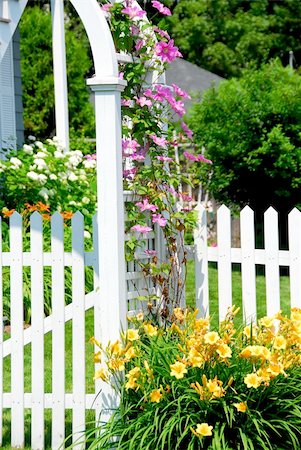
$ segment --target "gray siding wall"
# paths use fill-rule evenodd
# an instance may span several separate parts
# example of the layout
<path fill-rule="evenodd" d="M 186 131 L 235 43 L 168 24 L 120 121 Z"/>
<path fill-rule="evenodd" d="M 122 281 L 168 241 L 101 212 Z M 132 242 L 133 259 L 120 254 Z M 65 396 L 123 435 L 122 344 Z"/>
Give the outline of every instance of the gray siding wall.
<path fill-rule="evenodd" d="M 20 53 L 20 35 L 19 28 L 17 28 L 14 34 L 13 39 L 13 48 L 14 70 L 14 75 L 15 97 L 15 107 L 16 123 L 16 127 L 17 147 L 23 146 L 24 140 L 24 134 L 23 115 L 22 92 L 21 74 Z"/>

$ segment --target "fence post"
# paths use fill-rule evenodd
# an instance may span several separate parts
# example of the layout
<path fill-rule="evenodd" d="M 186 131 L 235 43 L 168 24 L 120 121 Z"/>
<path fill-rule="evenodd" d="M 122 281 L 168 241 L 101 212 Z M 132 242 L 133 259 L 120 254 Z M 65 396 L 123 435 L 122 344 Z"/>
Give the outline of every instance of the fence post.
<path fill-rule="evenodd" d="M 194 233 L 195 255 L 195 279 L 196 301 L 196 307 L 199 311 L 198 315 L 202 317 L 209 316 L 209 300 L 208 277 L 208 265 L 207 242 L 207 218 L 205 209 L 199 202 L 196 209 L 198 215 L 197 218 L 197 225 Z"/>

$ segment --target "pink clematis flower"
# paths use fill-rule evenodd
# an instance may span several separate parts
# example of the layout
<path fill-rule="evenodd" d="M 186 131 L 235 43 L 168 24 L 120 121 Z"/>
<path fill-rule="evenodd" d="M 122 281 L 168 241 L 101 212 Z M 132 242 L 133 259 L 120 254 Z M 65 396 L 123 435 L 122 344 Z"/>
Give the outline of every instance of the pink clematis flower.
<path fill-rule="evenodd" d="M 139 51 L 145 44 L 145 43 L 142 39 L 138 39 L 136 42 L 135 47 L 136 51 Z"/>
<path fill-rule="evenodd" d="M 186 122 L 181 122 L 181 127 L 182 129 L 186 134 L 189 139 L 192 139 L 193 135 L 192 129 L 191 131 L 186 124 L 184 123 Z"/>
<path fill-rule="evenodd" d="M 194 155 L 188 152 L 183 152 L 183 156 L 190 160 L 190 161 L 197 162 L 203 162 L 208 164 L 212 164 L 212 161 L 210 160 L 205 158 L 202 154 L 196 155 Z"/>
<path fill-rule="evenodd" d="M 108 12 L 109 12 L 109 11 L 112 7 L 113 5 L 109 3 L 102 5 L 101 8 L 103 11 Z"/>
<path fill-rule="evenodd" d="M 178 100 L 180 101 L 177 101 L 173 98 L 169 98 L 168 101 L 171 107 L 176 114 L 178 114 L 181 118 L 186 112 L 183 101 Z"/>
<path fill-rule="evenodd" d="M 144 252 L 146 255 L 153 256 L 157 255 L 157 251 L 155 250 L 145 250 Z"/>
<path fill-rule="evenodd" d="M 201 162 L 203 162 L 207 164 L 212 164 L 212 161 L 206 158 L 201 154 L 199 155 L 197 155 L 197 160 Z"/>
<path fill-rule="evenodd" d="M 121 105 L 124 106 L 130 107 L 131 105 L 131 100 L 121 99 Z"/>
<path fill-rule="evenodd" d="M 154 31 L 160 35 L 162 37 L 164 37 L 168 39 L 169 40 L 170 40 L 170 36 L 169 35 L 166 31 L 159 28 L 155 28 Z"/>
<path fill-rule="evenodd" d="M 155 0 L 156 1 L 152 1 L 152 6 L 156 9 L 161 13 L 164 15 L 170 16 L 171 14 L 171 12 L 169 8 L 165 6 L 160 2 Z"/>
<path fill-rule="evenodd" d="M 164 137 L 159 137 L 155 135 L 150 135 L 150 137 L 156 145 L 160 146 L 165 147 L 168 142 Z"/>
<path fill-rule="evenodd" d="M 152 217 L 152 222 L 155 223 L 159 223 L 157 224 L 161 227 L 165 227 L 167 222 L 167 219 L 165 218 L 160 214 L 153 214 Z"/>
<path fill-rule="evenodd" d="M 121 10 L 121 12 L 128 15 L 131 19 L 136 18 L 140 18 L 146 15 L 146 12 L 138 7 L 139 6 L 129 6 L 125 8 Z"/>
<path fill-rule="evenodd" d="M 194 161 L 198 161 L 197 156 L 194 155 L 189 152 L 185 151 L 184 153 L 183 151 L 183 156 L 187 158 L 188 160 L 192 161 L 196 162 Z"/>
<path fill-rule="evenodd" d="M 138 36 L 140 31 L 138 27 L 135 25 L 131 25 L 130 27 L 130 31 L 132 36 Z"/>
<path fill-rule="evenodd" d="M 150 204 L 148 198 L 144 198 L 142 202 L 138 202 L 134 205 L 138 206 L 141 212 L 145 211 L 149 211 L 156 212 L 156 210 L 159 208 L 156 205 Z"/>
<path fill-rule="evenodd" d="M 183 193 L 178 194 L 180 195 L 180 197 L 184 200 L 182 201 L 191 202 L 193 198 L 187 194 Z"/>
<path fill-rule="evenodd" d="M 96 153 L 94 154 L 88 154 L 84 156 L 85 159 L 90 160 L 96 160 Z"/>
<path fill-rule="evenodd" d="M 174 46 L 174 40 L 171 39 L 168 43 L 164 42 L 165 41 L 158 42 L 155 46 L 155 54 L 159 57 L 161 58 L 162 62 L 166 62 L 169 63 L 176 59 L 178 57 L 182 57 L 182 54 L 179 52 L 178 47 Z"/>
<path fill-rule="evenodd" d="M 178 85 L 174 84 L 172 84 L 172 86 L 176 95 L 183 98 L 187 99 L 191 99 L 190 95 L 185 91 L 181 89 Z"/>
<path fill-rule="evenodd" d="M 144 161 L 145 159 L 145 155 L 144 155 L 141 153 L 135 153 L 137 154 L 130 155 L 130 158 L 134 161 Z"/>
<path fill-rule="evenodd" d="M 171 162 L 174 160 L 170 157 L 166 156 L 157 156 L 157 158 L 156 156 L 157 160 L 167 162 Z"/>
<path fill-rule="evenodd" d="M 125 169 L 123 172 L 123 177 L 128 180 L 133 180 L 137 172 L 137 168 L 136 167 L 129 169 Z"/>
<path fill-rule="evenodd" d="M 122 141 L 122 149 L 123 151 L 132 152 L 136 152 L 136 151 L 140 146 L 140 145 L 135 139 L 127 138 L 123 138 Z"/>
<path fill-rule="evenodd" d="M 148 88 L 148 89 L 145 90 L 144 95 L 146 97 L 153 98 L 153 94 L 152 90 Z"/>
<path fill-rule="evenodd" d="M 136 103 L 142 107 L 145 106 L 152 106 L 152 101 L 143 96 L 141 97 L 136 99 Z"/>
<path fill-rule="evenodd" d="M 152 229 L 152 228 L 145 225 L 140 225 L 138 224 L 132 227 L 131 228 L 132 232 L 133 231 L 139 232 L 145 234 L 153 230 Z"/>
<path fill-rule="evenodd" d="M 158 98 L 158 99 L 161 97 L 166 100 L 168 101 L 169 99 L 173 98 L 172 94 L 172 90 L 167 86 L 162 86 L 162 84 L 157 84 L 155 88 L 157 92 Z"/>

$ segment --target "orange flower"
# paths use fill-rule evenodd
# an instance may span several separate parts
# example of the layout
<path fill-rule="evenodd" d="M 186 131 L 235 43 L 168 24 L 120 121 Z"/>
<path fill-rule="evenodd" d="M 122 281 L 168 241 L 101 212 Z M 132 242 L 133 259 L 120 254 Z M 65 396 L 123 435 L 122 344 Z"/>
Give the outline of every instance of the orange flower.
<path fill-rule="evenodd" d="M 36 205 L 32 205 L 29 203 L 25 203 L 25 205 L 27 209 L 29 212 L 33 212 L 37 210 L 38 209 Z"/>
<path fill-rule="evenodd" d="M 72 218 L 74 214 L 73 212 L 63 211 L 65 212 L 61 212 L 61 216 L 62 216 L 64 220 L 68 220 Z"/>
<path fill-rule="evenodd" d="M 50 212 L 50 206 L 45 204 L 40 201 L 36 203 L 36 205 L 39 210 L 39 211 L 44 212 L 44 211 L 49 212 Z"/>
<path fill-rule="evenodd" d="M 17 210 L 13 209 L 9 210 L 7 208 L 3 208 L 2 211 L 4 217 L 9 217 Z"/>

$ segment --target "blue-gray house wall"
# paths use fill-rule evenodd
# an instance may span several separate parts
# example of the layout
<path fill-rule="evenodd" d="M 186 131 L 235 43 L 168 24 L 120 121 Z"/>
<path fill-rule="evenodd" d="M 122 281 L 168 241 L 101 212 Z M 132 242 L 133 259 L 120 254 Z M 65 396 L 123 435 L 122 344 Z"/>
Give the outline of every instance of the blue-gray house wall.
<path fill-rule="evenodd" d="M 16 127 L 16 131 L 17 147 L 23 146 L 24 138 L 23 111 L 22 96 L 21 70 L 20 45 L 20 35 L 19 28 L 17 28 L 14 34 L 13 41 L 13 62 L 14 76 L 15 98 L 15 107 Z"/>
<path fill-rule="evenodd" d="M 20 60 L 20 39 L 19 30 L 17 29 L 1 61 L 0 66 L 0 149 L 8 149 L 16 148 L 22 145 L 24 140 L 23 114 L 22 99 L 21 69 Z"/>

